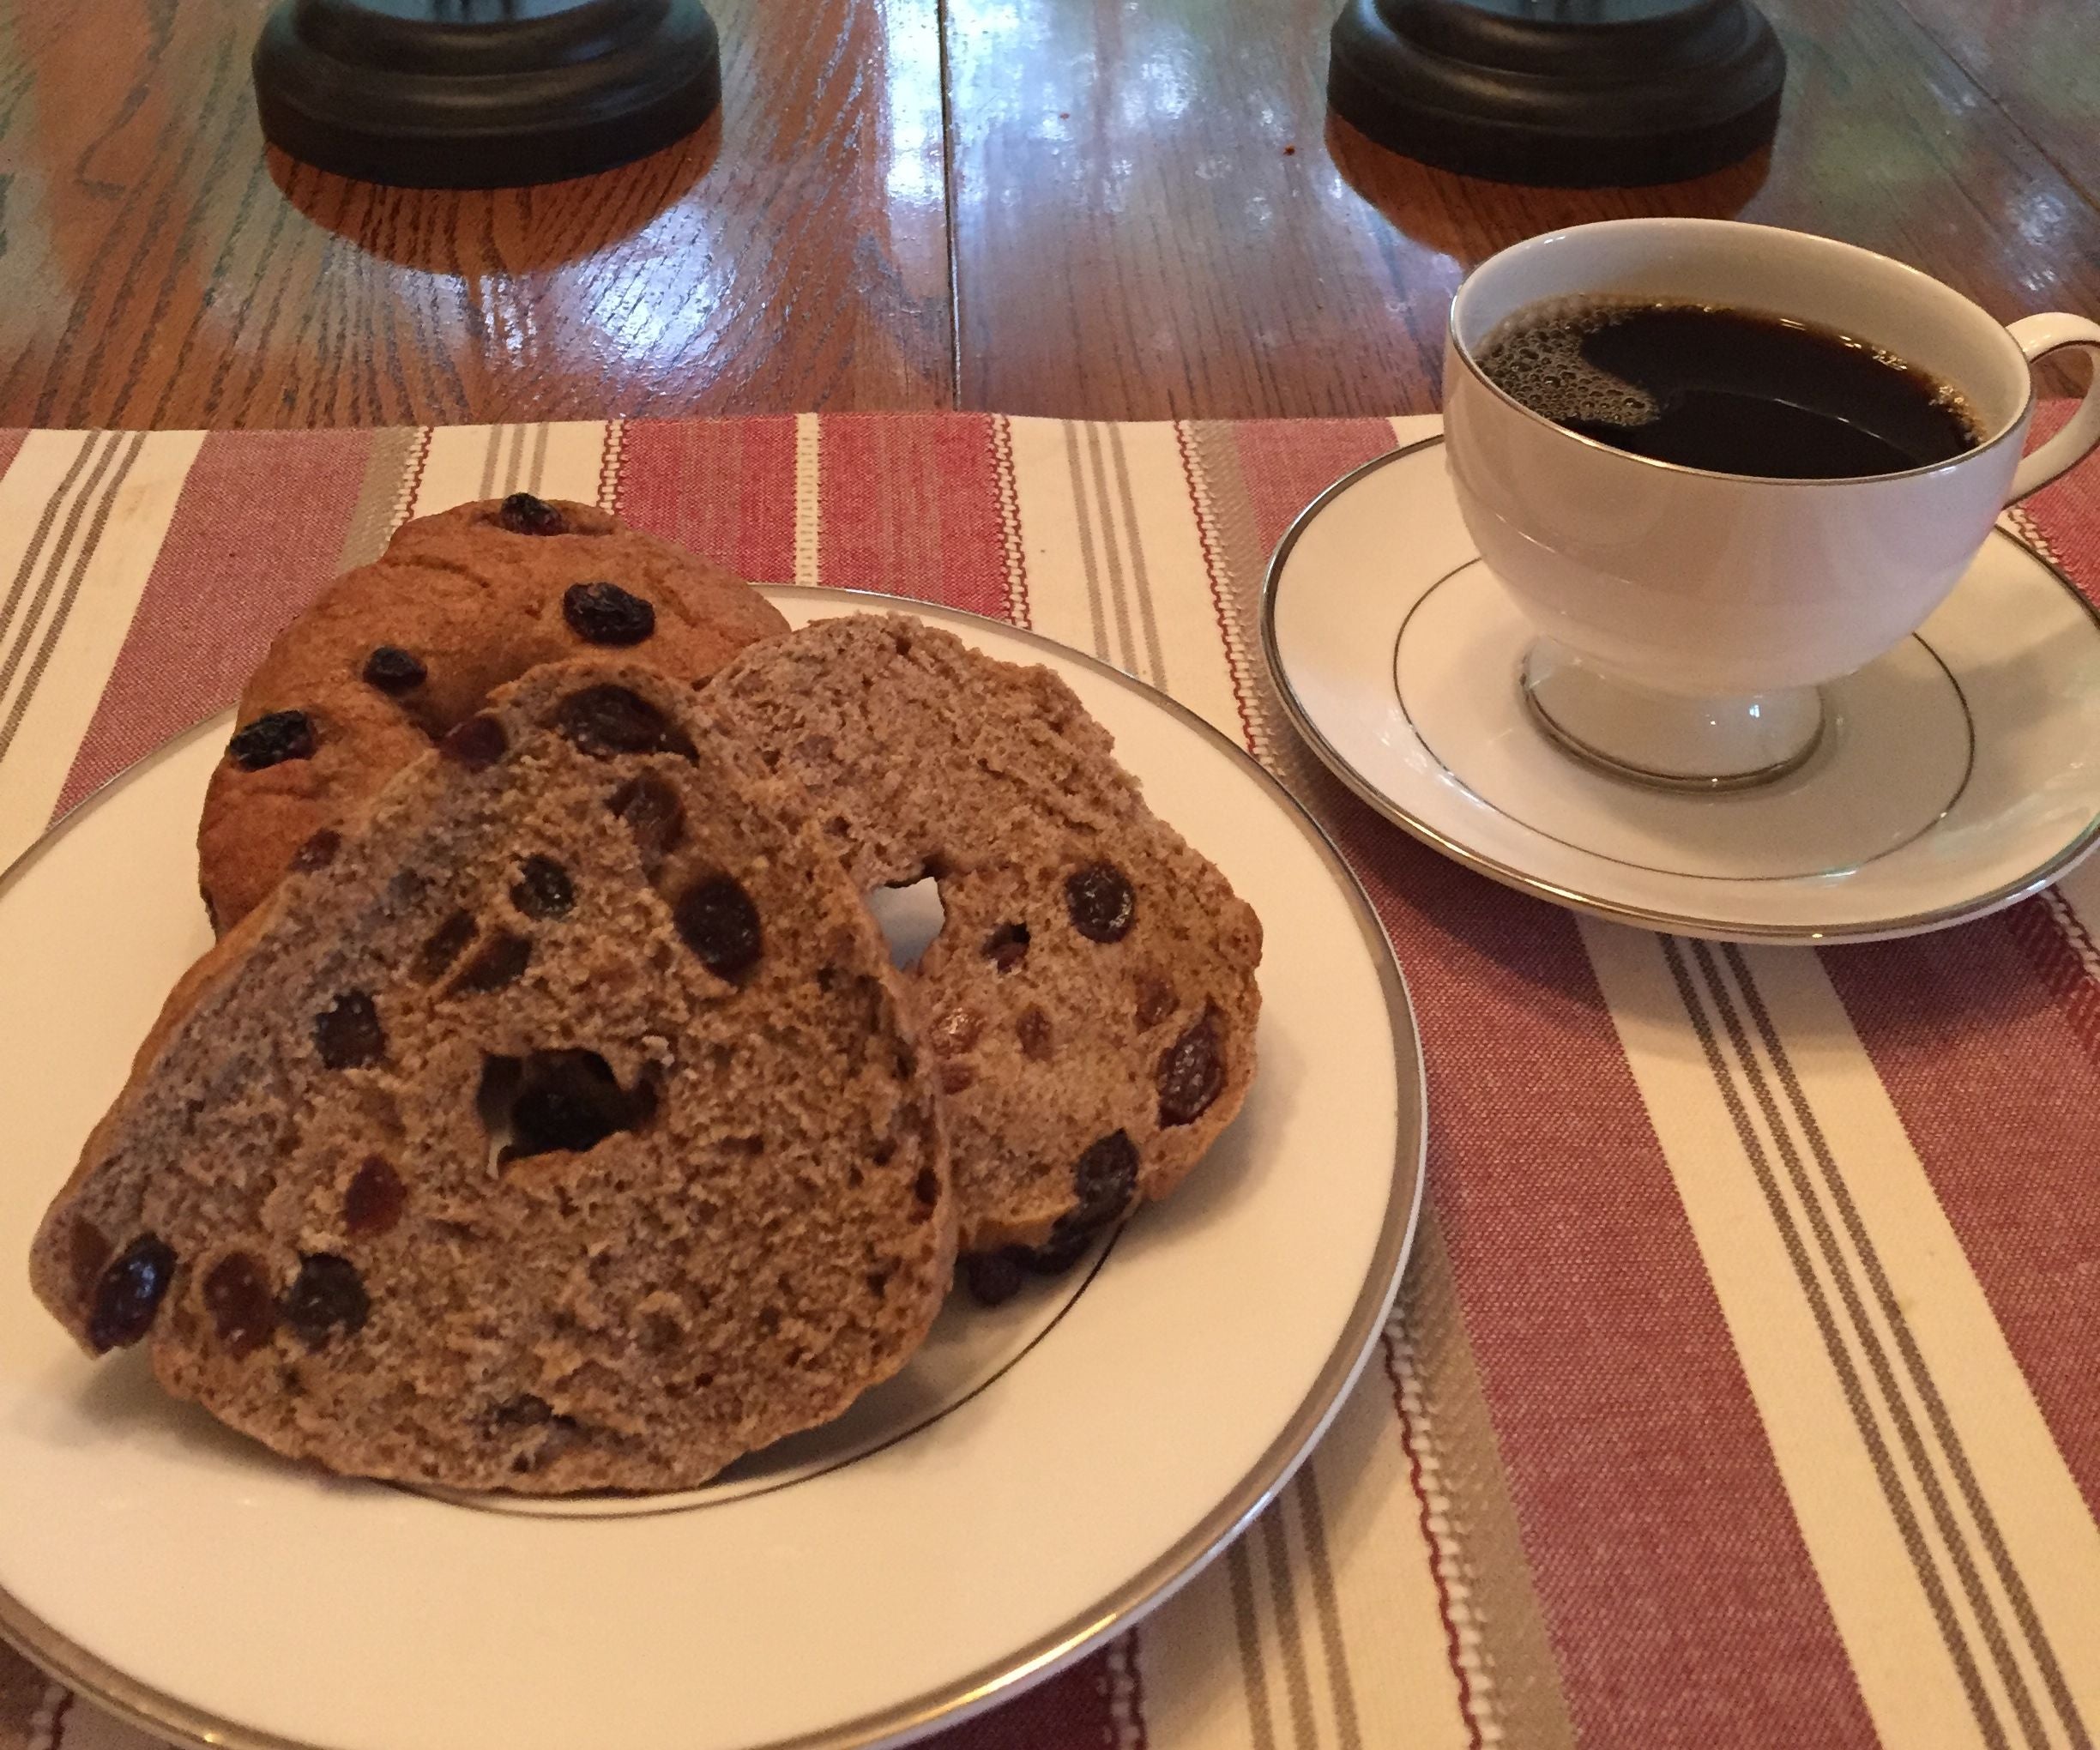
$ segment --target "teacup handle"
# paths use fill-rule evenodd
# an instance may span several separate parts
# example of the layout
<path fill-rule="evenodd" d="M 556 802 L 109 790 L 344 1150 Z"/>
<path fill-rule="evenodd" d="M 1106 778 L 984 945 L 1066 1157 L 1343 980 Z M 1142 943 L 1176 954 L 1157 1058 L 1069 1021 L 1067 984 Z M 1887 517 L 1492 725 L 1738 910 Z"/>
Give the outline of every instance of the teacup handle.
<path fill-rule="evenodd" d="M 2073 315 L 2051 313 L 2027 317 L 2008 323 L 2008 331 L 2031 365 L 2049 354 L 2068 347 L 2084 347 L 2092 351 L 2091 376 L 2083 399 L 2063 429 L 2020 461 L 2012 480 L 2006 502 L 2018 501 L 2064 474 L 2100 443 L 2100 324 Z"/>

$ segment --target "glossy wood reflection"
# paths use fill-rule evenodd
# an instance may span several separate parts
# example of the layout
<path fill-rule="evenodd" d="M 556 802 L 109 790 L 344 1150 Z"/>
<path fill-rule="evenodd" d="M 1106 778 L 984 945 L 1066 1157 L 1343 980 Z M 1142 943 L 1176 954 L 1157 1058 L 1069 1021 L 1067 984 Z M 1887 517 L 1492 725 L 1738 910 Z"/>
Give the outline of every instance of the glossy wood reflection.
<path fill-rule="evenodd" d="M 2100 11 L 2085 0 L 1902 0 L 1906 9 L 1940 46 L 1977 82 L 2089 201 L 2100 201 Z"/>
<path fill-rule="evenodd" d="M 950 0 L 956 228 L 963 402 L 1000 410 L 1139 417 L 1424 412 L 1436 406 L 1445 302 L 1467 267 L 1520 237 L 1584 220 L 1639 214 L 1733 214 L 1835 234 L 1907 260 L 1948 280 L 2006 317 L 2045 307 L 2100 308 L 2100 215 L 1896 0 L 1767 0 L 1791 57 L 1784 119 L 1769 156 L 1694 182 L 1640 190 L 1529 190 L 1436 172 L 1384 152 L 1325 113 L 1328 0 Z M 2076 33 L 2091 63 L 2100 56 L 2100 15 L 2079 7 Z"/>
<path fill-rule="evenodd" d="M 323 175 L 263 151 L 247 80 L 261 0 L 9 0 L 1 103 L 0 424 L 167 425 L 340 425 L 813 407 L 942 406 L 953 399 L 936 0 L 856 0 L 829 30 L 769 0 L 712 0 L 724 43 L 725 111 L 701 136 L 626 169 L 576 182 L 499 193 L 389 190 Z"/>
<path fill-rule="evenodd" d="M 266 0 L 0 0 L 0 425 L 287 425 L 949 406 L 1119 417 L 1392 413 L 1435 405 L 1447 296 L 1469 265 L 1518 238 L 1584 219 L 1643 213 L 1735 214 L 1844 236 L 1940 274 L 2005 317 L 2046 307 L 2100 309 L 2100 7 L 2058 0 L 1765 0 L 1792 59 L 1783 127 L 1770 155 L 1697 182 L 1642 190 L 1529 190 L 1439 173 L 1385 153 L 1325 114 L 1329 0 L 711 0 L 725 45 L 725 115 L 691 142 L 607 176 L 534 190 L 480 193 L 394 191 L 325 177 L 262 150 L 246 63 Z"/>

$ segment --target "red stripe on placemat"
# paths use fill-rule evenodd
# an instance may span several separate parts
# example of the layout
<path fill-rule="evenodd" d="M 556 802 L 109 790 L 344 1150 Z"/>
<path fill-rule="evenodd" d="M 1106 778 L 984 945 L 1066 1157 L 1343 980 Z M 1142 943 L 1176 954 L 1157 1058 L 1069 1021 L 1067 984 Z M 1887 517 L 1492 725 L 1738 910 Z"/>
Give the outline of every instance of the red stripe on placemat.
<path fill-rule="evenodd" d="M 1352 801 L 1333 810 L 1344 852 L 1366 882 L 1407 971 L 1422 1018 L 1433 1117 L 1429 1185 L 1571 1713 L 1584 1741 L 1646 1747 L 1739 1742 L 1753 1720 L 1759 1745 L 1872 1743 L 1874 1735 L 1788 1500 L 1699 1251 L 1572 920 L 1550 908 L 1504 894 L 1378 822 Z"/>
<path fill-rule="evenodd" d="M 1308 503 L 1349 470 L 1397 446 L 1391 426 L 1385 419 L 1334 419 L 1298 421 L 1276 420 L 1251 421 L 1236 426 L 1234 434 L 1265 548 L 1270 548 Z"/>
<path fill-rule="evenodd" d="M 1569 1708 L 1584 1741 L 1652 1747 L 1738 1742 L 1754 1720 L 1759 1745 L 1872 1743 L 1874 1734 L 1791 1510 L 1697 1244 L 1571 916 L 1496 888 L 1409 839 L 1331 782 L 1316 780 L 1306 794 L 1368 890 L 1406 969 L 1423 1029 L 1432 1119 L 1428 1183 Z M 1275 541 L 1306 501 L 1353 465 L 1393 446 L 1390 428 L 1376 421 L 1242 425 L 1235 435 L 1264 546 Z"/>
<path fill-rule="evenodd" d="M 2082 923 L 2069 913 L 2059 896 L 2051 895 L 2016 906 L 2005 915 L 2007 931 L 2058 1009 L 2067 1029 L 2096 1065 L 2100 1067 L 2100 950 Z"/>
<path fill-rule="evenodd" d="M 1097 1651 L 995 1709 L 925 1741 L 931 1750 L 1112 1750 L 1119 1743 L 1111 1704 L 1107 1651 Z"/>
<path fill-rule="evenodd" d="M 371 435 L 348 431 L 215 433 L 206 437 L 183 486 L 166 535 L 88 731 L 76 754 L 57 806 L 61 812 L 142 755 L 235 698 L 274 637 L 335 573 L 363 481 Z"/>
<path fill-rule="evenodd" d="M 993 418 L 983 415 L 956 415 L 934 419 L 917 416 L 843 415 L 823 420 L 819 477 L 819 574 L 825 585 L 872 589 L 939 603 L 1004 619 L 1009 617 L 1009 584 Z"/>
<path fill-rule="evenodd" d="M 0 474 L 11 464 L 28 434 L 25 429 L 0 430 Z"/>
<path fill-rule="evenodd" d="M 1824 951 L 1824 962 L 1882 1080 L 2089 1511 L 2100 1514 L 2100 1396 L 2092 1390 L 2092 1357 L 2100 1352 L 2100 1300 L 2092 1271 L 2100 1253 L 2100 1199 L 2093 1196 L 2094 1162 L 2100 1150 L 2100 1071 L 2066 1002 L 2078 987 L 2061 981 L 2053 993 L 2037 973 L 2031 933 L 2039 920 L 2011 914 L 1920 940 Z"/>
<path fill-rule="evenodd" d="M 2090 457 L 2055 482 L 2025 500 L 2021 505 L 2055 556 L 2083 573 L 2075 580 L 2090 597 L 2095 594 L 2095 568 L 2100 566 L 2100 456 Z M 2067 399 L 2046 401 L 2037 412 L 2028 447 L 2055 433 L 2065 423 L 2076 404 Z"/>
<path fill-rule="evenodd" d="M 792 415 L 745 419 L 631 422 L 623 428 L 615 510 L 637 526 L 686 546 L 747 578 L 788 582 L 794 576 L 795 420 Z"/>

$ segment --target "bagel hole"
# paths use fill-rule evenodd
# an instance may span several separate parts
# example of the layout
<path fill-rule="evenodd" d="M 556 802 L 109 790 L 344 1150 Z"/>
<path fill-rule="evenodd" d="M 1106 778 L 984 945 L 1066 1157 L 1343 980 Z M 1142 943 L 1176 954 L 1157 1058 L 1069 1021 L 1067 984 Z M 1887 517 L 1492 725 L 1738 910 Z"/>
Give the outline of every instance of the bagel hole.
<path fill-rule="evenodd" d="M 486 1053 L 474 1104 L 487 1138 L 490 1165 L 498 1170 L 512 1161 L 555 1151 L 585 1153 L 614 1133 L 643 1131 L 655 1116 L 659 1101 L 658 1079 L 646 1070 L 632 1089 L 622 1088 L 603 1056 L 584 1049 L 534 1051 L 521 1058 Z"/>
<path fill-rule="evenodd" d="M 909 884 L 878 889 L 867 896 L 867 905 L 888 944 L 893 965 L 902 971 L 914 968 L 944 926 L 945 917 L 936 880 L 930 874 Z"/>

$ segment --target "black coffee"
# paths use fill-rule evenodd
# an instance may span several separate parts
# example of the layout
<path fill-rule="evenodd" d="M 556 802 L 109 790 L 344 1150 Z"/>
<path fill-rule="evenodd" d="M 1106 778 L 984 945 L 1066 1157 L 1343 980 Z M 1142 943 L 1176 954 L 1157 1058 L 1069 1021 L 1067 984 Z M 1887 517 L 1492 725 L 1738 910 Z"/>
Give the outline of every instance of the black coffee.
<path fill-rule="evenodd" d="M 1570 430 L 1638 455 L 1704 469 L 1753 476 L 1834 479 L 1892 473 L 1948 460 L 1974 448 L 1979 438 L 1972 415 L 1956 391 L 1886 352 L 1827 329 L 1743 311 L 1687 305 L 1590 305 L 1515 319 L 1479 356 L 1482 371 L 1514 399 Z"/>

